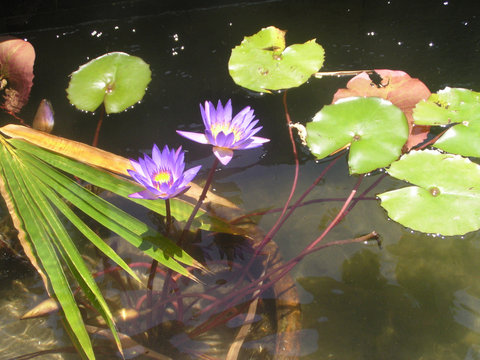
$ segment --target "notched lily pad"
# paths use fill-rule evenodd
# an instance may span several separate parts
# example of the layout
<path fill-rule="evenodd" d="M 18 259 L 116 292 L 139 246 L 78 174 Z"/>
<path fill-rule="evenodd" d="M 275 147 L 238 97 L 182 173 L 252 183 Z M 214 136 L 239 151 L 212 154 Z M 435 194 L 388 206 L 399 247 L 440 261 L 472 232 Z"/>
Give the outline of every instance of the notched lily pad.
<path fill-rule="evenodd" d="M 314 39 L 301 44 L 295 44 L 285 48 L 285 32 L 275 27 L 271 26 L 260 30 L 257 34 L 244 38 L 241 44 L 233 49 L 228 65 L 230 74 L 234 81 L 239 85 L 257 92 L 269 92 L 273 90 L 286 89 L 299 86 L 306 82 L 312 74 L 316 72 L 322 67 L 324 59 L 324 50 Z"/>
<path fill-rule="evenodd" d="M 350 146 L 349 157 L 348 161 L 351 174 L 363 174 L 387 166 L 397 159 L 401 155 L 402 147 L 406 143 L 409 133 L 408 124 L 405 116 L 402 111 L 387 100 L 373 97 L 351 97 L 338 100 L 335 104 L 326 106 L 315 115 L 312 122 L 307 123 L 307 136 L 306 141 L 311 151 L 319 160 L 345 147 Z"/>
<path fill-rule="evenodd" d="M 94 111 L 104 102 L 106 113 L 117 113 L 122 111 L 133 105 L 142 99 L 145 93 L 147 86 L 151 80 L 151 72 L 148 64 L 144 62 L 141 58 L 124 53 L 118 52 L 113 52 L 101 56 L 83 65 L 76 71 L 72 73 L 70 82 L 67 91 L 69 101 L 79 109 L 92 112 Z"/>
<path fill-rule="evenodd" d="M 387 171 L 393 177 L 410 182 L 414 185 L 378 195 L 382 201 L 381 205 L 392 219 L 407 227 L 421 232 L 445 235 L 460 235 L 480 229 L 480 166 L 459 155 L 447 154 L 434 150 L 426 150 L 422 151 L 413 151 L 405 155 L 398 161 L 392 164 Z"/>
<path fill-rule="evenodd" d="M 430 96 L 428 100 L 418 103 L 414 110 L 413 116 L 416 124 L 429 125 L 438 125 L 442 126 L 452 124 L 456 124 L 446 131 L 437 141 L 434 146 L 445 151 L 465 156 L 469 156 L 480 157 L 480 122 L 480 93 L 465 89 L 459 88 L 452 88 L 446 87 L 446 88 Z"/>
<path fill-rule="evenodd" d="M 331 103 L 335 103 L 338 99 L 353 96 L 358 96 L 379 97 L 388 100 L 403 111 L 408 121 L 410 132 L 409 138 L 405 147 L 409 149 L 425 140 L 429 131 L 429 126 L 414 125 L 414 121 L 412 113 L 415 106 L 419 101 L 426 99 L 432 94 L 425 84 L 418 79 L 412 78 L 406 73 L 402 71 L 383 69 L 377 70 L 374 72 L 382 78 L 380 84 L 375 84 L 367 73 L 363 72 L 351 79 L 347 84 L 347 88 L 337 90 Z"/>

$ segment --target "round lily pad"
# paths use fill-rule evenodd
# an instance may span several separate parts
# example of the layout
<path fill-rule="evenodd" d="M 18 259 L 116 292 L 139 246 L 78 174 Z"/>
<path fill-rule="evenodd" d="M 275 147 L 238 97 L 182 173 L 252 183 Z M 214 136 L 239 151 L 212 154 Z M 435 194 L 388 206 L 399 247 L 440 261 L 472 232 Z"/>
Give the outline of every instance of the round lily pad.
<path fill-rule="evenodd" d="M 133 105 L 142 99 L 145 93 L 147 86 L 151 80 L 151 72 L 148 64 L 144 62 L 141 58 L 124 53 L 118 52 L 113 52 L 101 56 L 83 65 L 71 75 L 71 79 L 67 91 L 69 101 L 79 109 L 93 112 L 104 102 L 106 113 L 118 113 Z"/>
<path fill-rule="evenodd" d="M 321 111 L 316 114 L 311 122 L 307 123 L 307 136 L 306 140 L 311 152 L 319 159 L 323 158 L 345 147 L 350 146 L 348 162 L 351 174 L 363 174 L 387 166 L 400 157 L 403 146 L 406 142 L 409 134 L 408 124 L 405 116 L 401 110 L 388 101 L 380 98 L 370 97 L 351 97 L 338 100 L 335 104 L 325 106 Z"/>
<path fill-rule="evenodd" d="M 460 235 L 480 229 L 480 166 L 466 158 L 457 155 L 447 154 L 434 150 L 425 150 L 423 151 L 413 151 L 401 157 L 399 161 L 393 163 L 387 171 L 393 177 L 410 182 L 415 185 L 384 193 L 378 195 L 382 202 L 382 207 L 386 209 L 390 218 L 411 229 L 427 233 L 446 235 Z"/>
<path fill-rule="evenodd" d="M 465 89 L 448 87 L 435 94 L 432 94 L 428 100 L 418 103 L 414 110 L 413 116 L 416 124 L 429 125 L 447 125 L 457 123 L 446 131 L 436 142 L 434 146 L 445 151 L 466 156 L 471 156 L 480 157 L 480 123 L 480 93 Z"/>
<path fill-rule="evenodd" d="M 268 92 L 272 90 L 286 89 L 299 86 L 307 81 L 310 77 L 322 67 L 324 60 L 324 50 L 314 39 L 301 44 L 295 44 L 285 48 L 285 32 L 275 27 L 270 26 L 249 37 L 245 37 L 241 44 L 235 47 L 232 51 L 228 66 L 231 77 L 239 85 L 257 92 Z"/>

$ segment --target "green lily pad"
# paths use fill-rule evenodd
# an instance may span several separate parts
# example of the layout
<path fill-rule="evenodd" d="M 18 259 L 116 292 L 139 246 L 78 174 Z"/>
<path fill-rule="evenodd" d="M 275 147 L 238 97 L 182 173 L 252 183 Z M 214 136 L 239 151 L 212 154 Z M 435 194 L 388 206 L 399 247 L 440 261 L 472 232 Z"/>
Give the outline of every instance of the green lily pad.
<path fill-rule="evenodd" d="M 144 96 L 147 86 L 151 80 L 151 72 L 148 64 L 138 57 L 119 52 L 113 52 L 101 56 L 83 65 L 71 75 L 71 79 L 67 90 L 68 98 L 71 103 L 81 110 L 93 112 L 104 102 L 106 113 L 117 113 L 122 111 L 140 101 Z"/>
<path fill-rule="evenodd" d="M 480 157 L 480 143 L 478 140 L 480 137 L 480 93 L 465 89 L 448 87 L 435 94 L 432 94 L 428 100 L 419 102 L 414 110 L 413 116 L 416 124 L 427 125 L 445 125 L 457 123 L 445 132 L 436 142 L 434 146 L 442 150 L 452 153 L 468 156 Z"/>
<path fill-rule="evenodd" d="M 257 34 L 244 38 L 241 44 L 235 47 L 232 51 L 228 66 L 231 77 L 239 85 L 257 92 L 269 92 L 273 90 L 286 89 L 299 86 L 306 82 L 312 74 L 316 73 L 322 66 L 324 61 L 324 50 L 314 39 L 301 44 L 295 44 L 285 48 L 285 32 L 275 27 L 271 26 L 260 30 Z"/>
<path fill-rule="evenodd" d="M 417 231 L 445 235 L 460 235 L 480 229 L 480 166 L 466 158 L 457 155 L 447 154 L 434 150 L 425 150 L 423 151 L 413 151 L 401 157 L 399 161 L 393 163 L 388 170 L 389 174 L 396 178 L 407 181 L 415 185 L 380 194 L 381 204 L 391 218 L 403 225 Z"/>
<path fill-rule="evenodd" d="M 338 100 L 335 104 L 325 106 L 322 110 L 315 115 L 312 122 L 306 123 L 307 135 L 306 140 L 311 152 L 319 159 L 323 158 L 345 147 L 350 146 L 348 162 L 351 174 L 363 174 L 387 166 L 397 159 L 401 155 L 402 147 L 406 143 L 409 133 L 408 124 L 405 116 L 401 110 L 388 101 L 380 98 L 372 97 L 350 97 Z"/>

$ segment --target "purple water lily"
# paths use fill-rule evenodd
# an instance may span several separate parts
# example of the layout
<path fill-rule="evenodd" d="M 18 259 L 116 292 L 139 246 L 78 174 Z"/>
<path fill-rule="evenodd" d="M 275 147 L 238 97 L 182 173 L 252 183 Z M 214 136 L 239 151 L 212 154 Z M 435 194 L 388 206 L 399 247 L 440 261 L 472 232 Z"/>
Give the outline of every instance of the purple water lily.
<path fill-rule="evenodd" d="M 134 160 L 130 159 L 130 161 L 135 170 L 127 170 L 130 175 L 140 184 L 147 189 L 128 196 L 132 198 L 153 199 L 170 199 L 183 193 L 191 187 L 188 185 L 197 174 L 201 166 L 197 166 L 184 172 L 184 153 L 179 146 L 178 150 L 170 149 L 166 145 L 162 152 L 155 144 L 152 151 L 152 158 L 145 154 L 143 158 L 139 158 L 138 162 Z"/>
<path fill-rule="evenodd" d="M 212 102 L 206 101 L 204 107 L 200 104 L 201 113 L 205 127 L 205 134 L 177 130 L 177 133 L 191 140 L 204 144 L 209 144 L 213 145 L 213 151 L 215 155 L 223 165 L 227 165 L 233 157 L 233 150 L 249 149 L 258 147 L 271 140 L 265 138 L 253 136 L 263 127 L 255 127 L 259 120 L 255 120 L 254 111 L 250 107 L 246 107 L 242 110 L 232 119 L 232 110 L 231 99 L 225 104 L 224 108 L 219 100 L 216 110 Z"/>

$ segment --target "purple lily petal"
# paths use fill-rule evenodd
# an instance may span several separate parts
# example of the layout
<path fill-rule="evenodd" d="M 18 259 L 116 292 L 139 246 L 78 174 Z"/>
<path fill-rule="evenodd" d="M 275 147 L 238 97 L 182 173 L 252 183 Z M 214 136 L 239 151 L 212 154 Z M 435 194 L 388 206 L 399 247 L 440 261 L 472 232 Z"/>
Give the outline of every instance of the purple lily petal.
<path fill-rule="evenodd" d="M 213 152 L 214 154 L 217 158 L 223 165 L 227 165 L 233 157 L 233 150 L 226 148 L 218 147 L 214 146 L 216 147 L 213 147 Z"/>
<path fill-rule="evenodd" d="M 190 183 L 197 174 L 201 167 L 201 165 L 194 167 L 184 172 L 183 177 L 184 175 L 184 182 L 188 184 L 189 183 Z"/>
<path fill-rule="evenodd" d="M 130 159 L 130 162 L 133 167 L 137 173 L 142 174 L 144 176 L 142 167 L 140 165 L 138 162 L 132 159 Z M 129 171 L 128 169 L 127 171 Z"/>
<path fill-rule="evenodd" d="M 196 142 L 204 144 L 208 144 L 209 142 L 205 134 L 202 134 L 191 132 L 177 130 L 176 132 L 180 135 L 189 139 Z"/>
<path fill-rule="evenodd" d="M 252 136 L 251 138 L 253 141 L 242 148 L 245 149 L 249 149 L 258 147 L 264 144 L 265 143 L 270 141 L 270 139 L 259 137 Z"/>
<path fill-rule="evenodd" d="M 142 199 L 146 199 L 153 200 L 158 198 L 158 196 L 150 191 L 148 190 L 144 190 L 142 191 L 128 195 L 128 197 L 133 198 Z"/>

